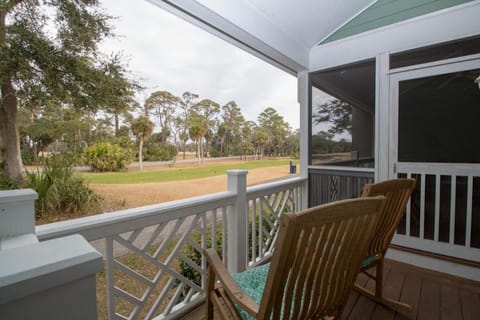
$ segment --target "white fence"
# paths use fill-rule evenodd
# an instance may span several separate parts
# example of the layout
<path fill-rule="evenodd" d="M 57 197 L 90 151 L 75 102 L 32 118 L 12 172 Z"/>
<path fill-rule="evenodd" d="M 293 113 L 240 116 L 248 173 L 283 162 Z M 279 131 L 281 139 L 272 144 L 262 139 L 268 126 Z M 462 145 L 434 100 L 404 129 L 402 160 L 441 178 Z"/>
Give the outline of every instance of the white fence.
<path fill-rule="evenodd" d="M 480 166 L 464 164 L 435 164 L 431 163 L 421 164 L 402 163 L 398 165 L 399 177 L 413 177 L 417 179 L 417 187 L 413 194 L 407 207 L 405 218 L 392 242 L 398 245 L 476 262 L 480 262 Z"/>
<path fill-rule="evenodd" d="M 283 213 L 299 211 L 303 208 L 306 179 L 297 177 L 271 183 L 246 188 L 246 171 L 228 171 L 228 190 L 224 192 L 177 201 L 38 226 L 36 232 L 39 239 L 44 240 L 80 233 L 104 255 L 105 271 L 96 278 L 100 286 L 105 280 L 106 286 L 103 290 L 107 296 L 108 319 L 176 318 L 189 311 L 203 301 L 203 291 L 206 273 L 206 261 L 201 250 L 212 247 L 216 248 L 231 271 L 239 271 L 270 253 L 275 237 L 279 218 Z"/>
<path fill-rule="evenodd" d="M 412 177 L 417 179 L 417 186 L 407 206 L 405 217 L 392 241 L 396 245 L 474 262 L 480 262 L 480 166 L 468 164 L 410 163 L 398 163 L 398 177 Z M 364 184 L 373 182 L 373 169 L 357 168 L 325 167 L 309 168 L 309 206 L 316 205 L 353 197 L 359 196 Z"/>

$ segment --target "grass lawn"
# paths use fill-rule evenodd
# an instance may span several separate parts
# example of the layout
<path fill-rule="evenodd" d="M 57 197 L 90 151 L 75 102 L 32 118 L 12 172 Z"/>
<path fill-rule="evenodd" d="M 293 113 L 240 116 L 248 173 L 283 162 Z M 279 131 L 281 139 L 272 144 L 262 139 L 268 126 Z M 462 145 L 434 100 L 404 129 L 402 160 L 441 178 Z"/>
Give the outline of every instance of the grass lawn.
<path fill-rule="evenodd" d="M 135 184 L 187 180 L 216 176 L 225 174 L 227 170 L 234 169 L 247 169 L 245 170 L 260 168 L 279 166 L 289 166 L 289 160 L 281 159 L 283 160 L 257 160 L 232 164 L 210 165 L 198 167 L 178 168 L 163 168 L 156 171 L 152 170 L 144 171 L 134 171 L 99 173 L 84 173 L 83 175 L 90 184 Z"/>

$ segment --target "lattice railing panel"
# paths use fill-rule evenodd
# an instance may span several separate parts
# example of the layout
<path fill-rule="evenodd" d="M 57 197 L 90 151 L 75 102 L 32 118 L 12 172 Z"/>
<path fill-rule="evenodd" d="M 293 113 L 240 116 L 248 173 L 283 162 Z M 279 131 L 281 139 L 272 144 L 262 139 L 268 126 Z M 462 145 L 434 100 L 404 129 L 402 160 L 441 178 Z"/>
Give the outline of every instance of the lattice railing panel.
<path fill-rule="evenodd" d="M 223 227 L 227 208 L 223 207 L 149 226 L 112 236 L 106 237 L 106 252 L 107 266 L 106 270 L 107 284 L 109 288 L 109 318 L 114 319 L 151 319 L 157 317 L 166 317 L 174 313 L 180 306 L 188 304 L 202 298 L 206 274 L 206 263 L 202 250 L 208 247 L 213 247 L 221 250 L 224 245 L 225 235 Z"/>
<path fill-rule="evenodd" d="M 348 168 L 336 169 L 325 167 L 326 168 L 309 169 L 309 206 L 311 207 L 340 200 L 356 197 L 360 196 L 363 186 L 367 183 L 373 182 L 374 176 L 373 169 Z"/>
<path fill-rule="evenodd" d="M 304 204 L 302 192 L 306 182 L 305 178 L 297 177 L 246 188 L 246 171 L 233 170 L 229 175 L 228 191 L 149 206 L 81 218 L 37 227 L 36 232 L 41 241 L 76 234 L 82 235 L 105 257 L 105 270 L 97 275 L 98 310 L 100 319 L 110 319 L 181 319 L 183 314 L 203 303 L 203 291 L 207 265 L 201 250 L 212 247 L 220 253 L 225 264 L 232 270 L 242 270 L 247 263 L 257 262 L 272 250 L 279 217 L 286 212 L 299 211 Z M 243 215 L 248 212 L 248 223 Z M 248 250 L 250 254 L 248 260 L 245 254 Z M 239 230 L 249 230 L 249 238 L 247 233 Z M 234 232 L 228 235 L 226 229 Z M 107 297 L 106 304 L 102 297 Z"/>
<path fill-rule="evenodd" d="M 272 194 L 272 190 L 265 192 L 262 194 L 257 193 L 248 196 L 249 214 L 249 263 L 253 264 L 259 261 L 268 254 L 272 252 L 276 237 L 280 218 L 284 213 L 291 212 L 296 212 L 301 210 L 303 183 L 298 183 L 282 190 L 275 190 Z"/>

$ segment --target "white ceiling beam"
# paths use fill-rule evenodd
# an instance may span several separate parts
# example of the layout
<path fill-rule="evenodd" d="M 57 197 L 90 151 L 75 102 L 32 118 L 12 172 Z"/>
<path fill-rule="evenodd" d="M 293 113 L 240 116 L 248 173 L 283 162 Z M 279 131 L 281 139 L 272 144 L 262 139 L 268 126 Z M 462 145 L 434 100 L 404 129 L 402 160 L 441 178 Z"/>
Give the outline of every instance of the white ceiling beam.
<path fill-rule="evenodd" d="M 255 36 L 243 28 L 203 5 L 199 1 L 193 0 L 146 0 L 184 19 L 250 53 L 263 60 L 274 65 L 291 74 L 296 76 L 298 72 L 307 69 L 308 61 L 309 49 L 292 41 L 272 28 L 266 27 L 264 19 L 258 19 L 262 25 L 256 26 L 258 29 Z M 254 15 L 247 17 L 244 11 L 242 15 L 244 19 L 255 19 Z"/>

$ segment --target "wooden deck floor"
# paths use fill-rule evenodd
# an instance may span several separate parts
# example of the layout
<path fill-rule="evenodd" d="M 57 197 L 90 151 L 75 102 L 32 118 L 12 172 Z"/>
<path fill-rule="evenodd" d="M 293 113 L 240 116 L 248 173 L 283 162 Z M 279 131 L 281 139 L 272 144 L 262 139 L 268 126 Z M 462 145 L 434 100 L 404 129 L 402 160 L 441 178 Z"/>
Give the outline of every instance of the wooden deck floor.
<path fill-rule="evenodd" d="M 387 261 L 385 267 L 384 291 L 386 296 L 395 299 L 399 299 L 410 304 L 414 308 L 410 319 L 429 320 L 439 319 L 444 320 L 450 319 L 455 320 L 480 320 L 480 283 L 462 279 L 431 271 L 394 261 Z M 343 320 L 403 320 L 408 318 L 379 305 L 355 292 L 352 292 L 342 315 Z M 205 319 L 203 309 L 203 305 L 182 319 L 189 320 Z M 370 288 L 374 282 L 363 275 L 356 280 Z"/>

